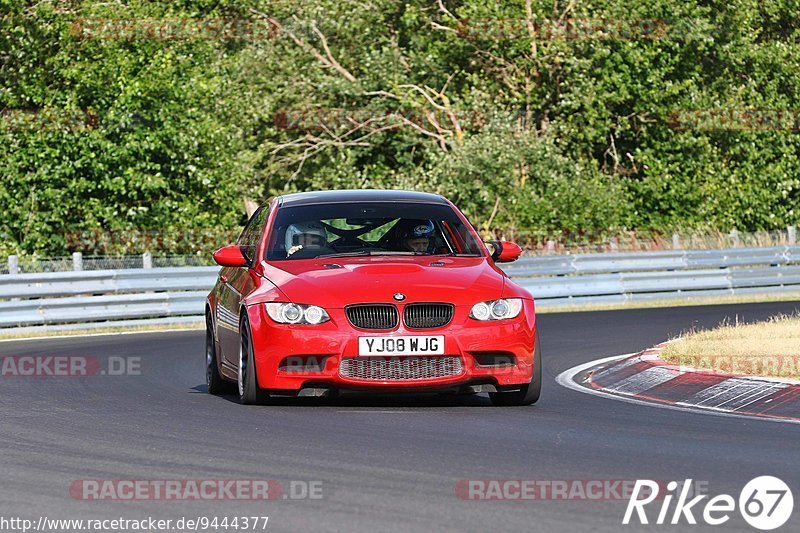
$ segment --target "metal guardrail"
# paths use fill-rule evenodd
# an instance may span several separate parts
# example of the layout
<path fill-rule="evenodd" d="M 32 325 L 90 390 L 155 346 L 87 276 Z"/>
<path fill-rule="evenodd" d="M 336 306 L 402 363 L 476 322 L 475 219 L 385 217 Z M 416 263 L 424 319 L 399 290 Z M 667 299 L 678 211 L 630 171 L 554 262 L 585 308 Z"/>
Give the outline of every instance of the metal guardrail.
<path fill-rule="evenodd" d="M 0 276 L 0 328 L 93 321 L 161 317 L 202 316 L 205 297 L 216 279 L 220 267 L 188 267 L 64 272 L 9 275 Z"/>
<path fill-rule="evenodd" d="M 800 246 L 782 246 L 765 248 L 744 248 L 633 253 L 610 253 L 567 256 L 524 258 L 504 268 L 507 273 L 534 295 L 539 306 L 598 304 L 724 295 L 743 295 L 755 293 L 800 291 Z"/>
<path fill-rule="evenodd" d="M 593 304 L 731 294 L 800 291 L 800 246 L 692 251 L 587 254 L 572 256 L 523 257 L 515 263 L 503 266 L 505 271 L 535 296 L 538 306 L 554 306 L 574 304 Z M 136 319 L 202 317 L 205 297 L 216 279 L 218 267 L 177 267 L 0 275 L 0 328 Z"/>
<path fill-rule="evenodd" d="M 572 274 L 596 274 L 618 272 L 661 271 L 748 266 L 771 266 L 800 264 L 800 245 L 763 248 L 740 248 L 713 250 L 689 250 L 642 252 L 608 253 L 531 257 L 523 257 L 516 262 L 504 267 L 505 272 L 514 277 L 550 276 Z"/>
<path fill-rule="evenodd" d="M 122 294 L 152 291 L 169 291 L 210 290 L 216 279 L 219 267 L 201 267 L 104 270 L 73 272 L 39 273 L 0 276 L 0 299 L 21 298 L 36 298 L 101 294 Z"/>

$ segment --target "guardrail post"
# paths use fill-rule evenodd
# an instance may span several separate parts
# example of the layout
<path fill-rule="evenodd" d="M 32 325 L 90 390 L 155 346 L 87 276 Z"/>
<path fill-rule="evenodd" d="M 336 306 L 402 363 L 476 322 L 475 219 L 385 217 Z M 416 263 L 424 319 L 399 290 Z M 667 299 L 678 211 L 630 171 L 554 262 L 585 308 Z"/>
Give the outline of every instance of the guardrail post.
<path fill-rule="evenodd" d="M 618 240 L 615 236 L 610 239 L 610 248 L 611 252 L 617 252 L 619 251 L 619 247 Z"/>
<path fill-rule="evenodd" d="M 15 275 L 19 273 L 19 267 L 18 256 L 14 255 L 8 255 L 8 270 L 10 275 Z"/>
<path fill-rule="evenodd" d="M 682 248 L 679 234 L 677 233 L 673 233 L 672 238 L 672 247 L 674 250 L 678 250 Z"/>
<path fill-rule="evenodd" d="M 554 253 L 555 251 L 555 243 L 552 239 L 547 241 L 546 249 L 548 254 Z"/>
<path fill-rule="evenodd" d="M 146 252 L 142 254 L 142 260 L 143 268 L 146 269 L 151 269 L 152 267 L 152 255 L 150 252 Z"/>
<path fill-rule="evenodd" d="M 794 226 L 790 226 L 787 228 L 788 238 L 788 244 L 791 245 L 795 245 L 796 243 L 796 227 Z"/>
<path fill-rule="evenodd" d="M 72 254 L 73 266 L 73 271 L 83 271 L 83 258 L 81 252 L 75 252 Z"/>
<path fill-rule="evenodd" d="M 735 247 L 739 247 L 740 245 L 740 241 L 739 234 L 738 230 L 734 229 L 730 231 L 730 236 L 732 240 L 732 246 Z"/>

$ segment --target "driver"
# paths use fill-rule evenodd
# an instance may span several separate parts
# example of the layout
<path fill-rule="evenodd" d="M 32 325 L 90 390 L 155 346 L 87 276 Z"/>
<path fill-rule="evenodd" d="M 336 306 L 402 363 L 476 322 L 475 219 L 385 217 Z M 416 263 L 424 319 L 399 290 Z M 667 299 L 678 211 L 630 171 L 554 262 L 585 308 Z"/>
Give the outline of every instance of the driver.
<path fill-rule="evenodd" d="M 412 221 L 407 221 L 406 228 L 402 233 L 400 243 L 403 251 L 420 252 L 427 252 L 429 248 L 435 229 L 433 222 L 429 220 L 421 221 Z"/>
<path fill-rule="evenodd" d="M 285 245 L 287 252 L 287 257 L 301 250 L 310 250 L 308 251 L 321 250 L 327 246 L 328 242 L 327 231 L 321 223 L 314 221 L 292 224 L 287 228 L 285 238 Z"/>

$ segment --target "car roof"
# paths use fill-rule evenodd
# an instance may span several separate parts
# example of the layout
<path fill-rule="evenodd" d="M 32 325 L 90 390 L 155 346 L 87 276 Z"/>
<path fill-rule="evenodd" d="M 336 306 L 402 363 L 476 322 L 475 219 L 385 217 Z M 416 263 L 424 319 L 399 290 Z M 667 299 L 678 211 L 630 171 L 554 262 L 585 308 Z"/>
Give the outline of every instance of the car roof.
<path fill-rule="evenodd" d="M 399 190 L 333 190 L 329 191 L 322 191 L 295 193 L 279 196 L 277 200 L 279 206 L 297 206 L 330 203 L 351 202 L 400 202 L 431 203 L 447 205 L 447 200 L 441 195 L 413 191 Z"/>

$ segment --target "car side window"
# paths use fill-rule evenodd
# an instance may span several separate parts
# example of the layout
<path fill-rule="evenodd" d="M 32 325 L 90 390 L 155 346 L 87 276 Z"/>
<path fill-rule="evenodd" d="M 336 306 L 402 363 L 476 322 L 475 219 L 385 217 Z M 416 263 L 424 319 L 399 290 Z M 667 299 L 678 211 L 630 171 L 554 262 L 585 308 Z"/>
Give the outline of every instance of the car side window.
<path fill-rule="evenodd" d="M 243 245 L 248 234 L 257 216 L 262 208 L 260 206 L 248 220 L 245 225 L 236 242 L 237 245 Z"/>
<path fill-rule="evenodd" d="M 262 234 L 269 210 L 267 207 L 263 206 L 256 210 L 245 227 L 237 242 L 244 256 L 250 261 L 254 259 L 257 247 Z"/>

